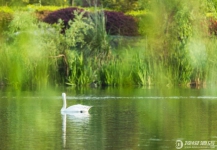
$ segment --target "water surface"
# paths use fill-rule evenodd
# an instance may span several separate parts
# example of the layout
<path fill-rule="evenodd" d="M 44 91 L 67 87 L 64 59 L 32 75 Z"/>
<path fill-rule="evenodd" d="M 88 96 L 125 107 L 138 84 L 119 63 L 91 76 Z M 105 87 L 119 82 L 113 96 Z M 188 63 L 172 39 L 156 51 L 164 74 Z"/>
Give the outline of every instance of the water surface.
<path fill-rule="evenodd" d="M 21 150 L 65 149 L 81 150 L 92 149 L 116 149 L 120 150 L 155 149 L 176 149 L 177 140 L 182 141 L 184 145 L 186 141 L 213 141 L 217 146 L 217 95 L 214 89 L 198 89 L 168 88 L 118 88 L 94 89 L 77 89 L 56 90 L 47 93 L 26 91 L 22 92 L 0 92 L 0 149 L 9 150 Z M 89 114 L 81 114 L 61 115 L 60 110 L 62 106 L 61 92 L 67 92 L 67 101 L 68 105 L 81 104 L 94 106 L 90 110 Z M 209 149 L 214 147 L 208 147 Z"/>

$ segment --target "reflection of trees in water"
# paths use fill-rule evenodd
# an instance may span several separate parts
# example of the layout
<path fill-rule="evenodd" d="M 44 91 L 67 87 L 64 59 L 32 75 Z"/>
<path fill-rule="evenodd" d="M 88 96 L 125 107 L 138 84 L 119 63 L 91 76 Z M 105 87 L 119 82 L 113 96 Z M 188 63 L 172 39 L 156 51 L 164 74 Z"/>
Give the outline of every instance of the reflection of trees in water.
<path fill-rule="evenodd" d="M 74 147 L 75 148 L 83 149 L 84 148 L 82 144 L 79 145 L 79 143 L 84 143 L 85 140 L 87 140 L 88 136 L 85 137 L 85 135 L 87 135 L 89 121 L 89 117 L 90 117 L 89 113 L 66 113 L 62 114 L 62 136 L 63 148 L 69 148 L 69 144 L 70 145 L 70 149 Z M 82 147 L 79 147 L 80 146 Z"/>

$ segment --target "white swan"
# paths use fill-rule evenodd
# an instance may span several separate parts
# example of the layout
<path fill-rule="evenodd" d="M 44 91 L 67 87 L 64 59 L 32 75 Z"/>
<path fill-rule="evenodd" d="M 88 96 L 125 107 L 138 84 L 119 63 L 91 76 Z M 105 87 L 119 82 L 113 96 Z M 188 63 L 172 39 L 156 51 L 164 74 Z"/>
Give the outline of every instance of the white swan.
<path fill-rule="evenodd" d="M 63 106 L 61 110 L 61 113 L 88 113 L 89 109 L 93 106 L 88 106 L 79 104 L 71 106 L 67 108 L 66 107 L 67 103 L 66 105 L 66 94 L 64 93 L 62 93 L 63 102 Z"/>

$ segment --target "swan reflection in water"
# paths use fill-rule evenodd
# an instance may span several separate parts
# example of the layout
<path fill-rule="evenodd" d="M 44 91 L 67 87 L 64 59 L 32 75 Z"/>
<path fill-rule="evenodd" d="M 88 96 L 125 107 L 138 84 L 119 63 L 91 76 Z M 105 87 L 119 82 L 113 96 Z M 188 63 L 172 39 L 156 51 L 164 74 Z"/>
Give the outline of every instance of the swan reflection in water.
<path fill-rule="evenodd" d="M 85 133 L 84 130 L 84 128 L 87 133 L 89 127 L 88 124 L 89 124 L 90 114 L 88 113 L 67 113 L 63 114 L 62 112 L 62 132 L 63 148 L 66 148 L 66 142 L 68 137 L 70 140 L 69 142 L 76 142 L 76 140 L 81 139 L 83 138 Z M 75 139 L 72 141 L 71 141 L 71 139 Z M 67 127 L 68 124 L 68 129 Z"/>
<path fill-rule="evenodd" d="M 75 138 L 74 139 L 73 141 L 70 140 L 70 142 L 74 142 L 83 136 L 84 136 L 85 132 L 84 133 L 84 128 L 88 128 L 89 120 L 90 116 L 89 112 L 88 112 L 91 107 L 92 106 L 88 106 L 79 104 L 71 106 L 67 108 L 66 107 L 66 94 L 64 93 L 62 93 L 63 102 L 63 106 L 61 110 L 62 120 L 62 133 L 63 147 L 66 148 L 66 144 L 67 138 L 71 139 Z M 66 129 L 70 130 L 67 133 Z M 76 134 L 73 133 L 76 132 Z M 68 124 L 68 129 L 67 127 Z M 87 129 L 86 131 L 88 131 Z M 81 137 L 79 137 L 80 135 Z"/>

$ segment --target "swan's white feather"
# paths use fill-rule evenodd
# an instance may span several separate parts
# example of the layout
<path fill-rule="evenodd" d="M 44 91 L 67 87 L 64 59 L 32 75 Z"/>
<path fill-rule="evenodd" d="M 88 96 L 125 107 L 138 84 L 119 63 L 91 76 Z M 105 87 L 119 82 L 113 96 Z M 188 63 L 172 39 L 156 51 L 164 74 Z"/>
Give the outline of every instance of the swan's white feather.
<path fill-rule="evenodd" d="M 67 108 L 66 107 L 66 94 L 64 93 L 62 93 L 63 101 L 63 106 L 61 110 L 61 112 L 77 113 L 87 113 L 92 106 L 88 106 L 79 104 L 73 105 Z"/>

